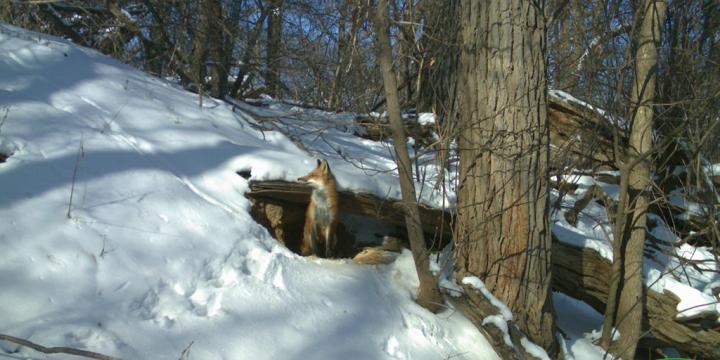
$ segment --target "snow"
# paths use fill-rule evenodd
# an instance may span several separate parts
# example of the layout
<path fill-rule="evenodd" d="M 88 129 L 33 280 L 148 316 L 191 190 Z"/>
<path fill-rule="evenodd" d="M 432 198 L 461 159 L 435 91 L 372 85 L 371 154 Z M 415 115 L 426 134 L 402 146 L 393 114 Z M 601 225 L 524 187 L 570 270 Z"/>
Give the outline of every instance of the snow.
<path fill-rule="evenodd" d="M 482 280 L 475 276 L 469 276 L 462 279 L 462 283 L 473 286 L 473 287 L 481 292 L 485 298 L 500 311 L 500 314 L 505 321 L 509 321 L 513 320 L 513 316 L 511 311 L 503 302 L 498 299 L 490 292 L 482 281 Z"/>
<path fill-rule="evenodd" d="M 720 287 L 720 270 L 711 249 L 703 247 L 695 247 L 684 243 L 674 247 L 680 240 L 670 227 L 657 215 L 650 213 L 647 218 L 656 225 L 648 229 L 651 235 L 669 245 L 645 246 L 645 260 L 643 264 L 643 276 L 646 287 L 660 293 L 671 292 L 679 298 L 676 317 L 680 319 L 692 318 L 710 314 L 720 320 L 720 305 L 713 294 L 713 289 Z M 590 249 L 611 262 L 613 253 L 612 246 L 613 241 L 612 230 L 605 207 L 592 200 L 577 217 L 577 225 L 571 225 L 565 218 L 566 210 L 572 208 L 576 201 L 582 198 L 591 186 L 596 185 L 610 197 L 617 199 L 617 186 L 600 182 L 587 175 L 570 175 L 562 177 L 566 181 L 576 184 L 579 188 L 572 194 L 564 194 L 559 209 L 552 213 L 553 226 L 552 231 L 560 242 L 579 248 Z M 669 198 L 677 204 L 681 204 L 682 195 L 673 192 Z M 555 203 L 560 195 L 557 190 L 551 190 L 551 203 Z M 689 211 L 695 209 L 690 204 L 682 203 Z M 689 261 L 694 262 L 692 266 L 684 264 Z"/>
<path fill-rule="evenodd" d="M 548 93 L 552 96 L 556 97 L 568 102 L 573 103 L 577 105 L 598 113 L 601 116 L 609 118 L 609 114 L 604 110 L 579 99 L 568 93 L 561 90 L 554 89 L 550 89 Z"/>
<path fill-rule="evenodd" d="M 712 176 L 720 176 L 720 163 L 715 163 L 717 164 L 707 165 L 704 170 Z"/>
<path fill-rule="evenodd" d="M 682 194 L 678 190 L 671 192 L 668 196 L 668 202 L 675 206 L 686 210 L 682 213 L 675 216 L 677 217 L 686 220 L 690 219 L 692 217 L 701 217 L 706 215 L 707 213 L 706 205 L 700 204 L 696 202 L 690 201 Z"/>
<path fill-rule="evenodd" d="M 509 329 L 507 324 L 507 320 L 501 315 L 490 315 L 483 318 L 482 325 L 492 324 L 500 330 L 503 334 L 503 340 L 506 345 L 510 347 L 514 347 L 511 339 L 509 333 Z"/>
<path fill-rule="evenodd" d="M 536 358 L 543 360 L 550 360 L 548 355 L 543 348 L 532 342 L 526 337 L 522 337 L 520 341 L 526 352 Z"/>
<path fill-rule="evenodd" d="M 502 331 L 505 344 L 510 347 L 514 347 L 509 334 L 508 321 L 514 320 L 511 310 L 501 301 L 494 296 L 487 288 L 482 280 L 475 276 L 469 276 L 463 278 L 461 282 L 464 284 L 469 285 L 481 292 L 484 297 L 494 306 L 499 310 L 500 314 L 490 315 L 486 316 L 482 321 L 482 325 L 492 324 L 500 330 Z"/>
<path fill-rule="evenodd" d="M 600 337 L 602 329 L 603 315 L 594 310 L 590 305 L 561 293 L 553 292 L 553 301 L 557 316 L 556 325 L 559 329 L 561 334 L 557 336 L 562 339 L 564 356 L 567 359 L 586 360 L 603 358 L 604 354 L 603 350 L 594 344 Z M 612 359 L 612 356 L 608 355 L 608 359 Z"/>
<path fill-rule="evenodd" d="M 313 169 L 317 157 L 327 158 L 341 189 L 366 192 L 382 197 L 401 198 L 391 144 L 359 138 L 353 114 L 334 114 L 265 98 L 257 100 L 265 106 L 233 104 L 205 98 L 201 109 L 196 95 L 95 52 L 63 40 L 0 24 L 0 131 L 0 152 L 10 157 L 0 165 L 0 285 L 0 331 L 49 346 L 72 346 L 130 359 L 175 359 L 190 345 L 191 358 L 326 359 L 377 359 L 498 358 L 483 335 L 452 306 L 433 315 L 413 302 L 418 283 L 411 254 L 405 250 L 391 265 L 371 267 L 345 261 L 298 257 L 277 242 L 249 215 L 248 181 L 235 173 L 249 170 L 252 180 L 293 180 Z M 676 293 L 682 300 L 678 307 L 686 317 L 719 310 L 703 303 L 720 283 L 714 263 L 682 270 L 690 280 L 686 285 L 669 275 L 679 267 L 678 259 L 656 255 L 646 266 L 646 279 L 660 290 Z M 567 359 L 600 359 L 603 354 L 589 340 L 599 329 L 592 309 L 555 294 L 555 305 Z M 564 221 L 564 210 L 555 211 L 553 232 L 564 242 L 591 248 L 611 259 L 611 239 L 604 207 L 593 202 L 573 226 Z M 419 157 L 422 181 L 416 182 L 419 200 L 428 206 L 451 207 L 455 205 L 454 175 L 445 176 L 444 193 L 435 190 L 437 168 L 430 152 Z M 489 292 L 478 278 L 465 278 L 462 282 L 480 289 L 501 312 L 484 320 L 501 326 L 513 318 L 510 310 Z M 451 249 L 446 248 L 434 268 L 449 295 L 459 295 L 461 288 L 451 280 Z M 579 192 L 563 197 L 563 206 L 571 206 L 593 183 L 611 191 L 590 177 L 581 177 Z M 682 259 L 710 259 L 709 249 L 678 247 Z M 2 341 L 0 351 L 24 358 L 38 355 L 30 350 Z M 653 233 L 676 242 L 672 232 L 655 227 Z M 430 114 L 420 114 L 420 122 L 431 122 Z"/>
<path fill-rule="evenodd" d="M 0 151 L 11 155 L 0 167 L 0 285 L 0 331 L 49 346 L 72 346 L 130 359 L 176 359 L 192 342 L 190 358 L 327 359 L 381 359 L 492 358 L 496 356 L 487 341 L 460 313 L 449 308 L 438 314 L 431 314 L 412 301 L 418 284 L 410 253 L 401 254 L 393 265 L 382 267 L 361 266 L 342 260 L 326 260 L 298 257 L 279 244 L 249 216 L 248 181 L 235 174 L 239 170 L 251 170 L 251 179 L 294 179 L 311 170 L 317 157 L 327 157 L 342 188 L 400 197 L 389 145 L 354 137 L 351 128 L 335 122 L 344 119 L 279 103 L 266 108 L 252 107 L 255 113 L 283 116 L 277 121 L 294 124 L 296 140 L 272 129 L 259 130 L 250 112 L 207 98 L 199 109 L 197 96 L 97 53 L 62 40 L 0 24 L 0 115 L 10 109 L 0 132 Z M 0 352 L 23 358 L 38 356 L 34 351 L 2 341 Z M 439 206 L 450 201 L 430 191 L 431 185 L 422 194 L 422 201 Z M 302 125 L 298 119 L 312 118 L 324 120 Z"/>
<path fill-rule="evenodd" d="M 418 116 L 418 123 L 423 126 L 433 125 L 436 123 L 435 114 L 433 113 L 419 113 Z"/>
<path fill-rule="evenodd" d="M 561 242 L 580 248 L 586 248 L 594 250 L 602 257 L 612 261 L 612 229 L 604 207 L 593 200 L 577 216 L 577 225 L 572 225 L 566 220 L 565 215 L 567 209 L 571 209 L 577 200 L 581 199 L 591 186 L 598 184 L 591 176 L 583 175 L 564 176 L 563 180 L 577 185 L 578 187 L 574 194 L 563 194 L 560 211 L 553 211 L 552 216 L 553 225 L 552 232 Z M 556 189 L 550 189 L 551 204 L 555 203 L 560 195 Z"/>

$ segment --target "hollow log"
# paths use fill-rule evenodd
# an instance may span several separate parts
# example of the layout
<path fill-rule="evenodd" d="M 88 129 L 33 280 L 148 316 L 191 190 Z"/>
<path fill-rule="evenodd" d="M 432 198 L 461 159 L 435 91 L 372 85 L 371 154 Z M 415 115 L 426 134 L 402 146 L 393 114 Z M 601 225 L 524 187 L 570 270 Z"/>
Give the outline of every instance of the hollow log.
<path fill-rule="evenodd" d="M 405 227 L 402 202 L 398 200 L 380 198 L 373 195 L 348 191 L 339 191 L 339 212 L 365 216 L 384 221 L 388 223 Z M 250 191 L 247 196 L 254 199 L 269 199 L 307 206 L 312 189 L 309 185 L 299 183 L 282 181 L 250 181 Z M 428 243 L 438 249 L 450 240 L 452 228 L 451 216 L 449 212 L 428 207 L 420 204 L 420 215 L 424 231 L 428 236 Z"/>

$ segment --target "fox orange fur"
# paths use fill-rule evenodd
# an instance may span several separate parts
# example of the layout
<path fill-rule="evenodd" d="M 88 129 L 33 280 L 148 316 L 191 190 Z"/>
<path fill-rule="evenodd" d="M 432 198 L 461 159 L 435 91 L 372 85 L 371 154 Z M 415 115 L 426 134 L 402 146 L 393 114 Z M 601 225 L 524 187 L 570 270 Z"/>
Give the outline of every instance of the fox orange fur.
<path fill-rule="evenodd" d="M 307 175 L 303 177 L 298 178 L 298 181 L 304 182 L 310 184 L 313 188 L 309 205 L 307 209 L 304 228 L 303 241 L 301 245 L 301 252 L 302 256 L 313 255 L 321 256 L 319 250 L 321 250 L 326 258 L 334 256 L 336 251 L 337 243 L 337 239 L 336 230 L 338 222 L 338 195 L 336 181 L 326 160 L 317 160 L 317 167 Z"/>

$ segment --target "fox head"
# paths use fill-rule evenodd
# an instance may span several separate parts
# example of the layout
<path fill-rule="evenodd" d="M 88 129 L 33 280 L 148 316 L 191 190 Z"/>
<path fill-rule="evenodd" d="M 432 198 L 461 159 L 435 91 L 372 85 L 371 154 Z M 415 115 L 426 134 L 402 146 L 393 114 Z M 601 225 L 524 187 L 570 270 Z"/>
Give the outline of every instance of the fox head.
<path fill-rule="evenodd" d="M 327 161 L 318 159 L 316 168 L 305 176 L 301 177 L 297 179 L 298 181 L 308 183 L 312 185 L 319 186 L 327 185 L 328 182 L 332 181 L 333 177 L 329 165 Z"/>

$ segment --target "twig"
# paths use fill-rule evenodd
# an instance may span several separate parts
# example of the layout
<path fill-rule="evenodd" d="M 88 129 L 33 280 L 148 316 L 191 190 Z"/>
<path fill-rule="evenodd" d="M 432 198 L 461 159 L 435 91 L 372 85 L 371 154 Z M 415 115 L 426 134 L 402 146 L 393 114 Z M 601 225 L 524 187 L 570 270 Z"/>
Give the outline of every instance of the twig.
<path fill-rule="evenodd" d="M 27 340 L 3 334 L 0 334 L 0 340 L 2 340 L 17 344 L 22 346 L 31 348 L 39 352 L 47 354 L 61 353 L 95 359 L 106 360 L 123 360 L 120 358 L 114 357 L 95 352 L 84 350 L 67 347 L 46 347 Z"/>
<path fill-rule="evenodd" d="M 0 121 L 0 133 L 2 129 L 2 128 L 6 121 L 8 117 L 10 110 L 11 106 L 6 106 L 8 107 L 4 107 L 5 112 L 1 120 Z"/>
<path fill-rule="evenodd" d="M 81 158 L 84 157 L 84 152 L 83 139 L 81 135 L 81 140 L 77 155 L 72 177 L 71 190 L 67 214 L 67 218 L 71 220 L 71 211 L 75 185 L 77 172 Z"/>
<path fill-rule="evenodd" d="M 187 347 L 183 350 L 180 356 L 179 360 L 185 360 L 189 359 L 190 349 L 194 343 L 194 341 L 191 341 Z"/>

